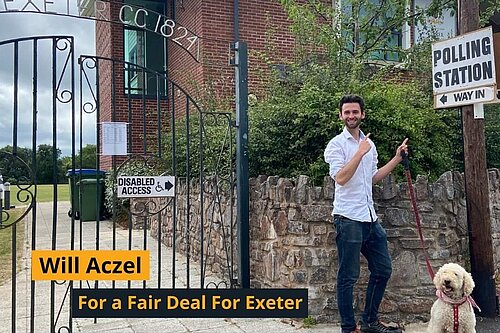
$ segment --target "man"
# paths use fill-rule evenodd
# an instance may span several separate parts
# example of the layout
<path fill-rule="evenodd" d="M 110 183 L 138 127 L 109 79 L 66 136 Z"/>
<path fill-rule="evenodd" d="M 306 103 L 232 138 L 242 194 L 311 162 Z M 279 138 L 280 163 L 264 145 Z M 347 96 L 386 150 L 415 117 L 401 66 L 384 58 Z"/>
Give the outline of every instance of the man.
<path fill-rule="evenodd" d="M 353 288 L 360 274 L 360 252 L 367 259 L 370 276 L 366 293 L 365 307 L 361 320 L 361 333 L 400 333 L 401 329 L 386 326 L 379 321 L 378 310 L 392 271 L 391 259 L 388 252 L 386 232 L 378 221 L 372 198 L 372 185 L 387 176 L 402 161 L 401 152 L 407 150 L 407 139 L 398 147 L 395 155 L 383 168 L 377 169 L 377 152 L 374 143 L 369 139 L 370 133 L 366 135 L 360 130 L 360 124 L 365 115 L 363 98 L 356 95 L 345 95 L 339 103 L 340 112 L 339 117 L 345 125 L 343 131 L 329 142 L 324 153 L 325 160 L 330 166 L 329 173 L 336 182 L 333 213 L 337 235 L 336 240 L 338 252 L 337 291 L 338 308 L 341 320 L 342 333 L 359 332 L 356 327 L 353 306 Z"/>

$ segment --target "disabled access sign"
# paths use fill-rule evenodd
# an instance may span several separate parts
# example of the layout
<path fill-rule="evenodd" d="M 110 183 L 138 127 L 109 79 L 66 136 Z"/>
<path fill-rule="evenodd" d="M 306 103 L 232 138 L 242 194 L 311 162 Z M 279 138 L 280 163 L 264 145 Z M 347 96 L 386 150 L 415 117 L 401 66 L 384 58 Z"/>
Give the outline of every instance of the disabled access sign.
<path fill-rule="evenodd" d="M 147 197 L 170 197 L 175 196 L 175 177 L 171 176 L 119 176 L 117 179 L 117 197 L 120 198 Z"/>

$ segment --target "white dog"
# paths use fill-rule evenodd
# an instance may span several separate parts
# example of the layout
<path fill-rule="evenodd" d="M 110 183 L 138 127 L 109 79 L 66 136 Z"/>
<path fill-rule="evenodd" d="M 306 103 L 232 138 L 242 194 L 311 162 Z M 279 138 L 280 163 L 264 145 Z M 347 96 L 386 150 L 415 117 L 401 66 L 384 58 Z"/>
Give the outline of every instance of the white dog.
<path fill-rule="evenodd" d="M 475 285 L 471 275 L 464 268 L 457 264 L 453 263 L 449 263 L 442 266 L 435 275 L 433 282 L 437 289 L 436 294 L 438 298 L 434 303 L 431 309 L 431 316 L 427 331 L 429 333 L 476 333 L 476 318 L 473 310 L 473 306 L 479 308 L 470 295 Z"/>

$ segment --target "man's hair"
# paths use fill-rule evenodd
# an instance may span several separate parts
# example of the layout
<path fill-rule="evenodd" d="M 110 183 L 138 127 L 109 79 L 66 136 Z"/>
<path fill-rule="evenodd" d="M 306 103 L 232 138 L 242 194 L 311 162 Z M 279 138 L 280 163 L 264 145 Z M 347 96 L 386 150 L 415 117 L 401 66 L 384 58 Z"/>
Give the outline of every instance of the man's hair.
<path fill-rule="evenodd" d="M 364 112 L 364 102 L 363 98 L 357 95 L 351 94 L 349 95 L 344 95 L 341 99 L 339 103 L 339 109 L 341 113 L 342 111 L 342 106 L 346 103 L 357 103 L 360 105 L 361 111 L 362 112 Z"/>

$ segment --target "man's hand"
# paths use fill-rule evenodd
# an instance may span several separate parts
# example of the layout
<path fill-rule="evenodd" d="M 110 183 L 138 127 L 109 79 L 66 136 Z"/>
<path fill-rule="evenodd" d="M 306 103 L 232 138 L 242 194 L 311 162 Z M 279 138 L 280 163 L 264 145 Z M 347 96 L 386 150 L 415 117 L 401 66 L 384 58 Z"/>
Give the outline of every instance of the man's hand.
<path fill-rule="evenodd" d="M 363 156 L 370 151 L 371 147 L 371 145 L 369 141 L 368 140 L 371 133 L 368 133 L 365 137 L 365 138 L 360 141 L 358 149 L 358 153 L 362 155 L 360 156 Z"/>
<path fill-rule="evenodd" d="M 407 144 L 408 138 L 405 138 L 401 145 L 397 148 L 395 157 L 399 159 L 399 163 L 402 159 L 401 152 L 404 151 L 407 155 L 408 151 L 408 147 Z"/>
<path fill-rule="evenodd" d="M 380 181 L 388 175 L 402 160 L 401 152 L 404 151 L 406 154 L 408 150 L 407 143 L 409 138 L 405 138 L 401 145 L 399 145 L 396 151 L 396 155 L 386 164 L 376 172 L 372 179 L 373 183 L 376 183 Z"/>

